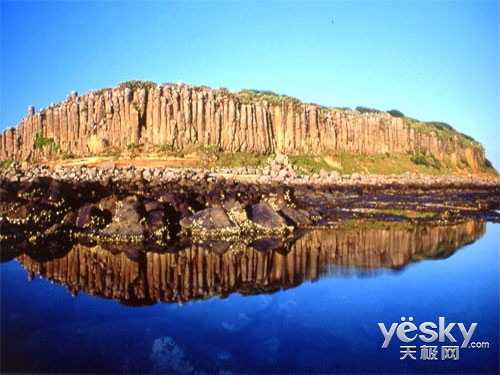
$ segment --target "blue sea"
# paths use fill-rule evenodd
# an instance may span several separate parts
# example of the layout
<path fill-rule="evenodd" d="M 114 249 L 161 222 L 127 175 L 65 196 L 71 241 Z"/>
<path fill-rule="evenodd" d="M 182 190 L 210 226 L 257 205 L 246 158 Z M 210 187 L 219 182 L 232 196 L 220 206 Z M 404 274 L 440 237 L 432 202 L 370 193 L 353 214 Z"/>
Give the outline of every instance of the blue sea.
<path fill-rule="evenodd" d="M 316 276 L 307 275 L 300 281 L 286 287 L 255 289 L 247 293 L 241 290 L 180 303 L 157 302 L 135 307 L 122 301 L 97 295 L 98 285 L 84 292 L 72 293 L 69 287 L 57 282 L 59 271 L 52 271 L 50 279 L 26 270 L 20 260 L 16 259 L 1 264 L 1 372 L 20 371 L 24 372 L 145 373 L 155 372 L 164 373 L 499 373 L 500 225 L 487 223 L 485 233 L 474 241 L 445 256 L 422 259 L 412 258 L 411 262 L 398 267 L 362 267 L 331 264 Z M 452 327 L 451 334 L 458 342 L 451 342 L 445 335 L 445 341 L 426 344 L 437 346 L 437 358 L 432 360 L 421 358 L 421 348 L 425 343 L 418 338 L 408 344 L 400 341 L 395 333 L 387 349 L 382 349 L 384 338 L 378 323 L 384 323 L 387 328 L 411 317 L 416 326 L 427 321 L 438 324 L 439 317 L 444 317 L 447 323 L 463 323 L 468 330 L 472 323 L 478 323 L 470 342 L 487 343 L 488 349 L 457 348 L 452 358 L 442 359 L 442 346 L 460 346 L 463 340 L 457 325 Z M 402 346 L 414 346 L 413 360 L 410 356 L 402 360 Z"/>

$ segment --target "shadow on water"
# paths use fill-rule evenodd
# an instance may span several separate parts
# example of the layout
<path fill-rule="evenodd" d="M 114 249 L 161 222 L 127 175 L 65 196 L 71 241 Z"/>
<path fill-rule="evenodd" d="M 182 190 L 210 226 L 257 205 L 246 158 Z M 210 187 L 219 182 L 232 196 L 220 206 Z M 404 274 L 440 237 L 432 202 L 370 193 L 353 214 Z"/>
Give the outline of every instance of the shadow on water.
<path fill-rule="evenodd" d="M 185 240 L 171 245 L 162 252 L 147 252 L 139 251 L 129 244 L 78 243 L 67 246 L 59 243 L 44 243 L 42 248 L 22 248 L 22 243 L 16 248 L 18 261 L 28 272 L 29 280 L 36 274 L 65 286 L 73 294 L 80 292 L 99 297 L 116 300 L 123 304 L 137 306 L 154 304 L 158 302 L 183 302 L 197 300 L 205 300 L 216 296 L 226 297 L 234 293 L 245 295 L 266 294 L 297 286 L 307 281 L 315 281 L 322 277 L 351 275 L 370 276 L 384 271 L 397 272 L 414 262 L 426 259 L 441 259 L 449 257 L 462 247 L 482 237 L 486 229 L 485 221 L 472 221 L 444 226 L 388 222 L 362 222 L 339 229 L 303 231 L 288 239 L 274 238 L 262 238 L 254 241 L 234 242 L 219 240 L 190 242 Z"/>

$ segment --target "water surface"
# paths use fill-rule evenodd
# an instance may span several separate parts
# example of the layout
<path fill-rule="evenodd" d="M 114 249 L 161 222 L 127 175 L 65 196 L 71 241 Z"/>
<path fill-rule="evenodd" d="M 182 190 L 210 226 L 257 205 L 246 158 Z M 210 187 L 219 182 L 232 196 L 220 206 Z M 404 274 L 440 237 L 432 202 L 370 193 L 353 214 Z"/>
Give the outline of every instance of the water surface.
<path fill-rule="evenodd" d="M 65 254 L 46 256 L 41 252 L 21 255 L 1 265 L 2 371 L 85 372 L 364 372 L 499 372 L 499 251 L 500 226 L 471 221 L 463 224 L 443 227 L 414 227 L 392 225 L 306 233 L 286 248 L 270 243 L 244 247 L 239 243 L 210 249 L 206 244 L 193 244 L 173 253 L 148 253 L 136 256 L 95 245 L 77 245 Z M 387 350 L 381 348 L 383 340 L 378 323 L 389 325 L 411 315 L 416 323 L 428 321 L 437 322 L 441 315 L 449 322 L 478 323 L 472 341 L 488 341 L 490 349 L 461 349 L 459 361 L 431 361 L 415 360 L 400 360 L 400 344 L 395 337 Z"/>

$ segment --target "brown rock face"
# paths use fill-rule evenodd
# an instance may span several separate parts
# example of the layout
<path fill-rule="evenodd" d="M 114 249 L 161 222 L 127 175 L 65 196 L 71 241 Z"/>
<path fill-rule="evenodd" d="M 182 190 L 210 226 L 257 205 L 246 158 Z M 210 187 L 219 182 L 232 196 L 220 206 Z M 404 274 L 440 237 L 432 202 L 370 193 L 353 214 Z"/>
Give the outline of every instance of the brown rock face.
<path fill-rule="evenodd" d="M 56 158 L 63 153 L 70 153 L 76 156 L 87 156 L 98 154 L 110 146 L 123 148 L 132 143 L 140 143 L 158 146 L 167 145 L 180 149 L 200 144 L 217 146 L 226 151 L 254 152 L 264 154 L 279 152 L 290 154 L 317 154 L 323 152 L 349 152 L 367 155 L 402 153 L 408 152 L 433 154 L 437 160 L 463 161 L 476 170 L 485 162 L 484 150 L 478 142 L 464 142 L 459 134 L 454 138 L 442 138 L 435 132 L 421 131 L 410 126 L 411 119 L 393 117 L 386 113 L 365 113 L 323 108 L 313 105 L 301 103 L 295 99 L 275 96 L 267 99 L 257 96 L 249 99 L 223 89 L 167 84 L 140 83 L 133 85 L 122 84 L 114 88 L 93 92 L 80 96 L 75 92 L 65 101 L 37 112 L 30 105 L 27 117 L 13 129 L 7 129 L 0 137 L 0 159 L 29 160 L 37 157 Z M 53 139 L 49 143 L 37 148 L 35 142 L 37 136 Z"/>

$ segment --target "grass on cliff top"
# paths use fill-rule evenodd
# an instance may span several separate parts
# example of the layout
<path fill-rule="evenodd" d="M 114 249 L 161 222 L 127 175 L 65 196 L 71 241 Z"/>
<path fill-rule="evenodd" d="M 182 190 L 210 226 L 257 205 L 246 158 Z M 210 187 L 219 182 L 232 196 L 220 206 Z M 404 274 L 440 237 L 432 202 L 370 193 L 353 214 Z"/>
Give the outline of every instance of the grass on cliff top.
<path fill-rule="evenodd" d="M 319 105 L 320 109 L 320 117 L 328 113 L 337 112 L 346 112 L 357 115 L 386 113 L 393 117 L 402 118 L 408 126 L 418 132 L 429 134 L 433 132 L 441 139 L 448 139 L 453 140 L 456 136 L 459 143 L 465 147 L 479 148 L 480 144 L 471 137 L 457 131 L 451 126 L 443 122 L 424 122 L 405 116 L 404 113 L 396 109 L 384 111 L 368 107 L 360 106 L 356 107 L 355 110 L 345 107 L 341 108 L 329 107 Z M 219 97 L 230 97 L 234 99 L 237 105 L 266 101 L 275 105 L 287 105 L 292 102 L 295 113 L 301 111 L 306 104 L 298 99 L 285 95 L 280 95 L 272 91 L 266 90 L 244 89 L 238 92 L 232 92 L 222 86 L 221 88 L 214 90 Z M 132 90 L 143 89 L 153 89 L 157 84 L 151 81 L 143 80 L 131 80 L 123 82 L 117 86 L 121 89 L 128 88 Z M 197 90 L 209 88 L 205 86 L 201 86 L 187 85 L 191 88 Z"/>
<path fill-rule="evenodd" d="M 469 136 L 460 132 L 456 131 L 453 127 L 446 123 L 442 122 L 423 122 L 413 119 L 409 119 L 408 126 L 416 131 L 420 133 L 429 134 L 433 131 L 439 139 L 444 140 L 446 139 L 453 140 L 456 136 L 458 141 L 462 147 L 470 147 L 475 149 L 479 147 L 479 143 Z"/>

